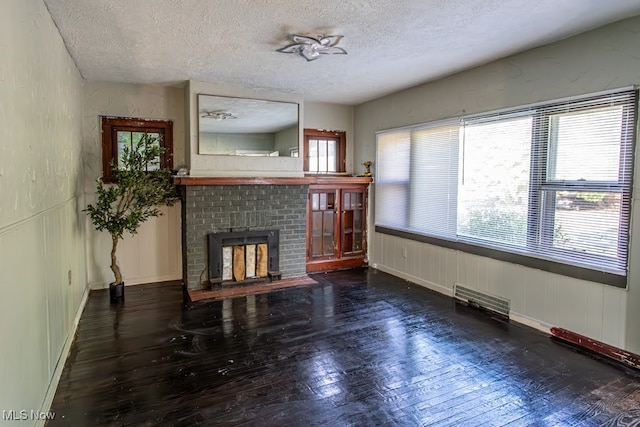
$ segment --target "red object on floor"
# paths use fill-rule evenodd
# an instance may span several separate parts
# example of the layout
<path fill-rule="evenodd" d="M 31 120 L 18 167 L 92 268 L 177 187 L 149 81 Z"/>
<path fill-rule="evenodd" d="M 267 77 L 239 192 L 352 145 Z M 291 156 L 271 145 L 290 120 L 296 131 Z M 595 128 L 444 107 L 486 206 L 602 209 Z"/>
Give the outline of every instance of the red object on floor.
<path fill-rule="evenodd" d="M 640 369 L 640 356 L 604 343 L 562 328 L 552 327 L 550 330 L 552 335 L 560 339 L 595 352 L 599 354 L 613 359 L 631 367 L 638 369 Z"/>

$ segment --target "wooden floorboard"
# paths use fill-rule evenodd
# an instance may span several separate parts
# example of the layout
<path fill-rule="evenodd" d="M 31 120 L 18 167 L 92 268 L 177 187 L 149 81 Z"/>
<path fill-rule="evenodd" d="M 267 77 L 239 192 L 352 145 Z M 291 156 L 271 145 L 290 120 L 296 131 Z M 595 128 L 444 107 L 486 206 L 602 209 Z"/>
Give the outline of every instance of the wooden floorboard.
<path fill-rule="evenodd" d="M 640 425 L 640 373 L 620 365 L 609 363 L 559 343 L 539 331 L 491 317 L 485 313 L 455 304 L 452 299 L 372 269 L 353 270 L 310 275 L 316 282 L 275 292 L 184 304 L 182 287 L 176 282 L 128 287 L 124 304 L 110 305 L 107 290 L 92 291 L 86 306 L 51 408 L 56 418 L 47 425 L 96 426 L 216 425 L 231 426 L 379 426 L 617 426 Z"/>

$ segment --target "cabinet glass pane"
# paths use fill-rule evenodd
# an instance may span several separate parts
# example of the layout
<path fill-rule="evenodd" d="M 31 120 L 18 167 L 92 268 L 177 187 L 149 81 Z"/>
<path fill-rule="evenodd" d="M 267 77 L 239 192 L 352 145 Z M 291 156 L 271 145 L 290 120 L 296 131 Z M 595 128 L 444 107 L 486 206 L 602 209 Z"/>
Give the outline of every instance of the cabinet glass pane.
<path fill-rule="evenodd" d="M 322 212 L 312 212 L 312 229 L 311 256 L 322 256 L 323 241 L 322 230 L 322 221 L 323 217 Z"/>
<path fill-rule="evenodd" d="M 323 233 L 324 237 L 323 242 L 323 251 L 324 255 L 332 255 L 334 251 L 334 223 L 333 219 L 334 213 L 333 211 L 325 211 L 323 221 L 324 221 L 323 228 Z"/>
<path fill-rule="evenodd" d="M 344 192 L 343 195 L 343 201 L 342 206 L 343 210 L 350 210 L 351 208 L 351 193 L 347 192 Z"/>
<path fill-rule="evenodd" d="M 361 231 L 362 229 L 362 211 L 360 210 L 357 210 L 353 211 L 353 227 L 354 231 Z"/>
<path fill-rule="evenodd" d="M 316 211 L 319 210 L 319 195 L 318 193 L 314 193 L 311 195 L 312 205 L 312 210 Z"/>
<path fill-rule="evenodd" d="M 343 228 L 345 233 L 348 232 L 352 231 L 353 223 L 353 211 L 345 211 L 343 215 Z"/>
<path fill-rule="evenodd" d="M 353 248 L 354 252 L 361 251 L 362 251 L 362 241 L 363 239 L 362 232 L 355 232 L 354 235 Z"/>
<path fill-rule="evenodd" d="M 320 196 L 320 210 L 326 210 L 327 208 L 327 194 L 325 193 L 321 193 Z"/>
<path fill-rule="evenodd" d="M 317 236 L 321 236 L 322 234 L 322 219 L 323 217 L 322 212 L 313 212 L 312 215 L 312 234 L 314 237 Z"/>
<path fill-rule="evenodd" d="M 349 253 L 353 251 L 353 233 L 349 232 L 345 232 L 343 238 L 342 252 L 345 253 Z"/>
<path fill-rule="evenodd" d="M 312 256 L 322 256 L 322 236 L 320 236 L 314 237 L 316 236 L 312 237 Z"/>

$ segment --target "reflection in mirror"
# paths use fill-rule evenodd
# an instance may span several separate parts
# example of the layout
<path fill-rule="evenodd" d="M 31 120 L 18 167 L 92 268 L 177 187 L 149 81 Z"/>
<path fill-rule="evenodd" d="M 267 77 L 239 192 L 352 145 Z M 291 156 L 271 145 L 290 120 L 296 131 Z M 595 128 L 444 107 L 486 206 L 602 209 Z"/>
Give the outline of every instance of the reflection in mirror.
<path fill-rule="evenodd" d="M 298 104 L 294 103 L 198 94 L 199 154 L 231 155 L 244 156 L 278 156 L 297 157 L 299 152 L 299 115 Z"/>

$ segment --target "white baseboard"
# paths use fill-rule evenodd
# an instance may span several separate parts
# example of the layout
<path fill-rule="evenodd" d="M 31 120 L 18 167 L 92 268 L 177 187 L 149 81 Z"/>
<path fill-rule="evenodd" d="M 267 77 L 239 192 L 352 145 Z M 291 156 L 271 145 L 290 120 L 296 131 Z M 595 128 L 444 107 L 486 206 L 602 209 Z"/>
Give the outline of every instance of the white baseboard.
<path fill-rule="evenodd" d="M 510 311 L 509 316 L 510 320 L 512 320 L 516 322 L 530 327 L 538 330 L 551 336 L 551 330 L 552 325 L 547 324 L 537 319 L 532 318 L 528 316 Z"/>
<path fill-rule="evenodd" d="M 172 275 L 159 276 L 147 277 L 140 277 L 129 280 L 125 279 L 125 284 L 128 288 L 128 286 L 136 286 L 136 285 L 168 281 L 183 280 L 181 275 L 172 274 Z M 89 286 L 90 290 L 108 289 L 110 283 L 106 282 L 99 282 L 97 283 L 91 283 Z"/>

